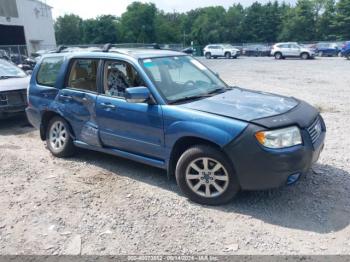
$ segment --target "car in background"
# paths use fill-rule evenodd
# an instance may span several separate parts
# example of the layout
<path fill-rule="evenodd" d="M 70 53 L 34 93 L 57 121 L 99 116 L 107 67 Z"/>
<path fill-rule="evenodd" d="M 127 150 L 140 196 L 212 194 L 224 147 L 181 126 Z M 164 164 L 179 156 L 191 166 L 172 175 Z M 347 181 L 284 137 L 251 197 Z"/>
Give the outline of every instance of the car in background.
<path fill-rule="evenodd" d="M 224 57 L 228 59 L 233 58 L 237 58 L 239 57 L 241 53 L 239 49 L 236 48 L 229 44 L 210 44 L 205 47 L 203 51 L 204 55 L 207 59 L 222 57 Z"/>
<path fill-rule="evenodd" d="M 10 56 L 6 50 L 0 49 L 0 59 L 10 60 Z"/>
<path fill-rule="evenodd" d="M 263 56 L 270 56 L 271 51 L 271 47 L 269 45 L 259 44 L 248 44 L 250 45 L 245 45 L 243 48 L 242 54 L 246 56 L 256 56 L 254 57 Z"/>
<path fill-rule="evenodd" d="M 195 51 L 196 50 L 192 47 L 187 47 L 183 49 L 180 51 L 186 54 L 193 55 Z"/>
<path fill-rule="evenodd" d="M 34 70 L 30 82 L 27 113 L 29 122 L 40 130 L 41 139 L 46 140 L 47 148 L 55 157 L 70 157 L 77 147 L 94 150 L 137 161 L 166 170 L 169 177 L 175 177 L 182 192 L 190 199 L 201 204 L 216 205 L 228 202 L 241 190 L 260 190 L 294 184 L 317 161 L 324 145 L 326 126 L 318 110 L 305 102 L 294 98 L 229 86 L 198 60 L 184 53 L 166 50 L 132 49 L 113 48 L 109 45 L 99 52 L 59 53 L 44 56 Z"/>
<path fill-rule="evenodd" d="M 278 43 L 273 46 L 271 50 L 271 56 L 274 56 L 276 60 L 277 59 L 284 59 L 288 57 L 298 57 L 305 60 L 310 59 L 315 57 L 315 53 L 313 50 L 304 47 L 295 42 L 286 42 L 284 43 Z"/>
<path fill-rule="evenodd" d="M 344 43 L 344 45 L 341 50 L 341 54 L 342 56 L 348 58 L 346 59 L 350 59 L 350 41 L 348 41 Z"/>
<path fill-rule="evenodd" d="M 333 56 L 338 56 L 341 50 L 339 47 L 337 43 L 317 43 L 315 46 L 315 54 L 321 57 L 326 56 L 330 57 Z"/>
<path fill-rule="evenodd" d="M 6 60 L 0 59 L 0 119 L 6 118 L 12 115 L 24 112 L 27 105 L 27 90 L 29 83 L 30 77 L 24 71 L 19 68 L 14 64 Z"/>

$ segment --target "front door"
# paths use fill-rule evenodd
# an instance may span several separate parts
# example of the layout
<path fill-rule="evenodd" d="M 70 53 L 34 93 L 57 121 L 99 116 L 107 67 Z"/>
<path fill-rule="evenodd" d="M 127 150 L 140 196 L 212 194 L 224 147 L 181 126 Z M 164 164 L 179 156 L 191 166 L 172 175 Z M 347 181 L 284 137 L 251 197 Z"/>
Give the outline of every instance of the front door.
<path fill-rule="evenodd" d="M 98 96 L 96 106 L 96 112 L 101 140 L 104 146 L 114 148 L 132 153 L 164 160 L 163 146 L 164 140 L 162 112 L 161 106 L 156 104 L 140 103 L 130 103 L 126 101 L 124 97 L 126 88 L 145 86 L 144 82 L 135 68 L 127 62 L 114 60 L 110 61 L 105 61 L 103 68 L 103 87 L 102 94 Z"/>
<path fill-rule="evenodd" d="M 100 61 L 97 59 L 75 59 L 71 61 L 70 67 L 69 77 L 66 81 L 65 88 L 60 90 L 57 100 L 57 106 L 60 107 L 59 111 L 61 111 L 65 119 L 71 124 L 76 140 L 81 141 L 90 145 L 100 146 L 98 131 L 95 114 L 95 106 L 98 92 L 97 81 L 97 74 Z"/>

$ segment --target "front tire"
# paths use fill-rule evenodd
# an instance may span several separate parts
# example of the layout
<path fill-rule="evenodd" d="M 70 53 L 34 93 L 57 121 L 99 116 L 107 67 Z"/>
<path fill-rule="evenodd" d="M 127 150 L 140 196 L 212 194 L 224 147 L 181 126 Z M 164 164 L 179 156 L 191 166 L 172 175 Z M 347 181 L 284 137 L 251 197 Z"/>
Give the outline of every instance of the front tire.
<path fill-rule="evenodd" d="M 199 204 L 212 205 L 219 205 L 224 204 L 233 199 L 240 189 L 239 183 L 231 163 L 227 157 L 220 151 L 211 146 L 199 145 L 190 148 L 181 155 L 176 167 L 176 178 L 178 185 L 183 193 L 191 200 Z"/>
<path fill-rule="evenodd" d="M 227 52 L 225 54 L 225 58 L 228 59 L 232 58 L 231 57 L 231 53 Z"/>
<path fill-rule="evenodd" d="M 57 116 L 52 118 L 49 122 L 46 133 L 46 140 L 47 146 L 51 153 L 55 156 L 61 158 L 72 156 L 74 153 L 75 149 L 72 138 L 71 138 L 69 130 L 69 126 L 67 122 L 62 118 Z"/>

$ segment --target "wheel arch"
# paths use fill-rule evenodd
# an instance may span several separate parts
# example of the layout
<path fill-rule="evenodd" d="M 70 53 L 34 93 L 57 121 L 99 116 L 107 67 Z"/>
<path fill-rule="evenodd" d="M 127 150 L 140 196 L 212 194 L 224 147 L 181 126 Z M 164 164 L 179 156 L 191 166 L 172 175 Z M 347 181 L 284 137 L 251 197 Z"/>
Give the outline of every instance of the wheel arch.
<path fill-rule="evenodd" d="M 204 138 L 193 136 L 185 136 L 180 138 L 179 138 L 174 144 L 171 151 L 168 163 L 168 177 L 171 178 L 175 176 L 175 171 L 178 161 L 183 153 L 190 148 L 197 145 L 205 145 L 210 146 L 216 149 L 221 151 L 227 158 L 230 162 L 234 170 L 234 166 L 232 162 L 223 149 L 220 145 L 210 140 Z"/>
<path fill-rule="evenodd" d="M 71 137 L 73 138 L 75 137 L 73 129 L 71 125 L 63 116 L 56 112 L 54 111 L 48 110 L 44 112 L 43 113 L 41 118 L 40 133 L 40 137 L 43 142 L 46 138 L 46 134 L 49 122 L 54 117 L 60 117 L 64 119 L 67 123 L 69 127 L 69 132 Z"/>

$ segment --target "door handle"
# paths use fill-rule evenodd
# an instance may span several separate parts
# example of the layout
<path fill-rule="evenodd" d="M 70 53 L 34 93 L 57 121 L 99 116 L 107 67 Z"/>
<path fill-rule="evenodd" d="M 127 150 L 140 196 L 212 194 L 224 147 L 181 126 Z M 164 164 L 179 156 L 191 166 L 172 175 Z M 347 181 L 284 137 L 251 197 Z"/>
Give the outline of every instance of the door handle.
<path fill-rule="evenodd" d="M 74 98 L 72 96 L 66 95 L 60 95 L 59 97 L 66 100 L 71 100 Z"/>
<path fill-rule="evenodd" d="M 116 106 L 112 104 L 108 103 L 102 103 L 100 104 L 103 108 L 108 109 L 116 109 Z"/>

